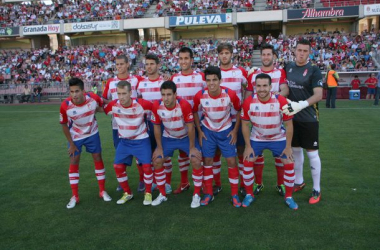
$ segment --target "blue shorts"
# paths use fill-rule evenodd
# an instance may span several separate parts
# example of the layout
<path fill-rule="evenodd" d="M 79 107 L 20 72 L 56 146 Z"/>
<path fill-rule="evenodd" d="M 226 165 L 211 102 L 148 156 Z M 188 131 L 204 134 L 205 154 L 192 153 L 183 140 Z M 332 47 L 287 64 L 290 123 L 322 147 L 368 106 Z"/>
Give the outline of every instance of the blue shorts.
<path fill-rule="evenodd" d="M 237 135 L 237 139 L 236 146 L 245 146 L 245 142 L 244 137 L 242 133 L 242 128 L 240 125 Z M 235 126 L 236 122 L 231 123 L 233 124 L 232 127 L 233 129 Z"/>
<path fill-rule="evenodd" d="M 120 141 L 119 135 L 118 133 L 118 129 L 113 129 L 113 138 L 114 148 L 116 149 Z"/>
<path fill-rule="evenodd" d="M 375 94 L 375 89 L 373 88 L 368 88 L 367 93 L 368 94 Z"/>
<path fill-rule="evenodd" d="M 164 157 L 172 157 L 175 150 L 180 150 L 184 152 L 188 155 L 189 155 L 189 138 L 187 137 L 180 139 L 170 138 L 166 137 L 162 137 L 162 144 Z M 198 138 L 195 138 L 194 142 L 195 148 L 197 148 L 201 153 L 202 151 L 198 141 Z"/>
<path fill-rule="evenodd" d="M 150 139 L 148 138 L 137 140 L 133 140 L 125 139 L 121 138 L 118 146 L 116 150 L 116 156 L 115 154 L 114 164 L 125 164 L 131 167 L 133 156 L 137 158 L 140 164 L 151 164 L 152 151 L 151 150 Z"/>
<path fill-rule="evenodd" d="M 82 146 L 85 146 L 86 148 L 86 152 L 93 154 L 96 153 L 101 153 L 102 149 L 101 147 L 101 143 L 99 135 L 99 133 L 97 133 L 91 136 L 80 140 L 74 141 L 75 146 L 78 148 L 79 152 L 77 150 L 74 154 L 74 156 L 81 154 L 82 150 Z M 70 145 L 68 142 L 68 147 L 69 149 Z"/>
<path fill-rule="evenodd" d="M 236 145 L 232 145 L 230 144 L 231 136 L 229 137 L 226 136 L 233 130 L 232 126 L 229 128 L 223 131 L 218 132 L 212 131 L 208 129 L 204 126 L 201 127 L 203 128 L 201 128 L 207 139 L 202 138 L 202 153 L 203 157 L 208 158 L 213 158 L 215 155 L 216 149 L 219 148 L 222 153 L 223 157 L 228 158 L 232 157 L 236 157 Z"/>
<path fill-rule="evenodd" d="M 286 140 L 280 141 L 262 142 L 254 141 L 250 140 L 251 146 L 253 149 L 256 157 L 257 156 L 263 155 L 263 150 L 266 149 L 267 149 L 273 152 L 272 153 L 273 157 L 280 157 L 280 156 L 285 148 L 286 148 Z M 287 157 L 286 155 L 282 155 L 281 158 L 286 159 Z"/>

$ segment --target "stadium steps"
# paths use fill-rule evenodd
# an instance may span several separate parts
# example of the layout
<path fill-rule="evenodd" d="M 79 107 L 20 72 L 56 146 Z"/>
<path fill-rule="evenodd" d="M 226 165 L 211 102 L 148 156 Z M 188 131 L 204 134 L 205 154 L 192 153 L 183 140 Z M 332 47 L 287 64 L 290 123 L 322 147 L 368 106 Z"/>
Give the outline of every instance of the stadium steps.
<path fill-rule="evenodd" d="M 260 50 L 254 50 L 252 54 L 252 66 L 255 67 L 261 67 L 262 62 L 261 64 Z"/>
<path fill-rule="evenodd" d="M 146 12 L 143 17 L 146 18 L 152 18 L 154 15 L 156 11 L 157 4 L 156 1 L 154 5 L 153 3 Z"/>
<path fill-rule="evenodd" d="M 267 5 L 267 1 L 265 0 L 256 0 L 254 6 L 254 10 L 259 11 L 265 10 Z"/>
<path fill-rule="evenodd" d="M 314 0 L 314 4 L 315 8 L 322 8 L 323 6 L 323 2 L 322 4 L 320 0 Z"/>

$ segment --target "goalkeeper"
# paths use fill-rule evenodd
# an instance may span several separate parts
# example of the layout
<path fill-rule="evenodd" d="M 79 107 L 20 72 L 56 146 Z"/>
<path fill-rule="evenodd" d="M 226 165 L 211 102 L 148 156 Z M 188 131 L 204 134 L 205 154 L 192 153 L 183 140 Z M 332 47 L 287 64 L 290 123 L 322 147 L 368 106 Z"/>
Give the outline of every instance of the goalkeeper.
<path fill-rule="evenodd" d="M 312 194 L 309 200 L 309 204 L 314 204 L 319 202 L 321 197 L 320 183 L 321 171 L 321 162 L 318 151 L 319 147 L 319 138 L 318 133 L 319 129 L 318 108 L 318 102 L 322 99 L 323 91 L 322 75 L 318 67 L 312 64 L 308 61 L 311 50 L 311 46 L 309 40 L 301 40 L 297 42 L 295 54 L 295 61 L 286 65 L 285 70 L 288 82 L 289 92 L 289 98 L 291 102 L 283 107 L 283 113 L 287 115 L 294 115 L 293 121 L 294 127 L 294 133 L 292 141 L 292 147 L 295 164 L 295 178 L 294 192 L 302 190 L 305 186 L 303 175 L 303 170 L 304 158 L 303 149 L 305 149 L 309 160 L 313 182 L 313 189 Z"/>

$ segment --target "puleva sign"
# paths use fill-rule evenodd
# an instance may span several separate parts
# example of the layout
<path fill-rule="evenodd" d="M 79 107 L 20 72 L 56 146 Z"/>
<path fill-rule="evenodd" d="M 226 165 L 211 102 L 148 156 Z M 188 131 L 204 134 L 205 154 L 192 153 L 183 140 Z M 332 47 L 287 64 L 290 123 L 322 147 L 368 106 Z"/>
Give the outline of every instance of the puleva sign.
<path fill-rule="evenodd" d="M 199 15 L 187 16 L 169 17 L 169 27 L 181 26 L 202 25 L 221 24 L 228 23 L 232 23 L 232 17 L 230 13 L 226 13 L 228 14 L 217 14 Z"/>
<path fill-rule="evenodd" d="M 90 31 L 97 31 L 114 30 L 118 30 L 120 27 L 120 22 L 115 20 L 111 21 L 107 21 L 93 22 L 71 23 L 69 23 L 64 25 L 64 32 L 67 33 L 83 32 Z"/>
<path fill-rule="evenodd" d="M 52 24 L 50 25 L 46 25 L 28 26 L 24 26 L 22 27 L 23 35 L 29 35 L 48 34 L 53 34 L 60 33 L 60 24 Z"/>

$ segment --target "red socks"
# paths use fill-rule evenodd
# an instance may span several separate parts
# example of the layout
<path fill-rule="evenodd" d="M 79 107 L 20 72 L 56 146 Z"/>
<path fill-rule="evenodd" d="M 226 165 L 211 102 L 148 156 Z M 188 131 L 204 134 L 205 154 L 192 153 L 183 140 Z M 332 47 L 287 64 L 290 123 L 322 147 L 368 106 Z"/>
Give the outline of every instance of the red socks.
<path fill-rule="evenodd" d="M 155 175 L 156 183 L 160 193 L 164 196 L 166 196 L 165 186 L 166 182 L 165 168 L 161 168 L 159 169 L 155 169 Z"/>
<path fill-rule="evenodd" d="M 282 162 L 281 158 L 275 158 L 275 163 L 277 174 L 277 185 L 279 186 L 283 184 L 284 184 L 284 169 L 283 165 L 284 166 Z"/>
<path fill-rule="evenodd" d="M 285 192 L 285 198 L 292 197 L 292 195 L 294 184 L 295 178 L 294 163 L 290 163 L 288 164 L 284 164 L 284 180 L 286 194 Z"/>
<path fill-rule="evenodd" d="M 79 196 L 78 193 L 79 174 L 79 165 L 70 164 L 69 171 L 69 178 L 70 184 L 72 191 L 72 195 L 76 197 L 78 201 Z"/>
<path fill-rule="evenodd" d="M 203 177 L 204 185 L 206 190 L 205 191 L 206 194 L 213 195 L 212 185 L 213 181 L 213 167 L 211 166 L 204 166 L 203 173 Z"/>
<path fill-rule="evenodd" d="M 250 196 L 254 196 L 253 191 L 254 173 L 254 162 L 244 161 L 244 169 L 243 174 L 244 182 L 246 193 L 252 195 Z"/>
<path fill-rule="evenodd" d="M 194 169 L 194 167 L 192 171 L 192 175 L 194 186 L 194 191 L 193 195 L 198 194 L 200 197 L 200 193 L 202 185 L 203 169 L 203 167 L 199 168 L 201 169 Z"/>
<path fill-rule="evenodd" d="M 144 173 L 144 181 L 146 189 L 145 188 L 145 193 L 151 193 L 151 191 L 153 180 L 153 174 L 152 165 L 150 164 L 143 164 L 142 166 Z"/>
<path fill-rule="evenodd" d="M 258 156 L 258 157 L 254 164 L 254 173 L 256 180 L 256 184 L 262 184 L 262 180 L 264 164 L 264 157 L 262 156 Z"/>
<path fill-rule="evenodd" d="M 216 186 L 221 186 L 221 177 L 220 173 L 221 169 L 221 155 L 216 155 L 213 159 L 213 176 L 215 183 Z"/>
<path fill-rule="evenodd" d="M 95 166 L 95 172 L 98 182 L 99 187 L 99 191 L 102 192 L 105 190 L 105 170 L 104 166 L 103 161 L 97 161 L 99 162 L 94 162 Z"/>
<path fill-rule="evenodd" d="M 238 188 L 239 176 L 239 172 L 238 167 L 234 167 L 232 168 L 228 168 L 228 174 L 229 180 L 231 187 L 231 195 L 233 196 L 238 194 Z"/>
<path fill-rule="evenodd" d="M 114 168 L 116 175 L 118 181 L 120 185 L 123 189 L 123 191 L 129 193 L 127 194 L 132 194 L 131 190 L 128 183 L 128 177 L 126 171 L 126 165 L 124 164 L 114 164 Z"/>

